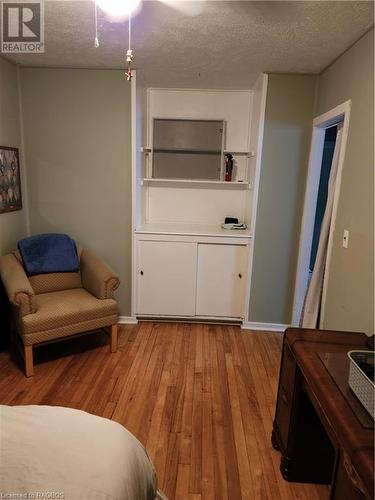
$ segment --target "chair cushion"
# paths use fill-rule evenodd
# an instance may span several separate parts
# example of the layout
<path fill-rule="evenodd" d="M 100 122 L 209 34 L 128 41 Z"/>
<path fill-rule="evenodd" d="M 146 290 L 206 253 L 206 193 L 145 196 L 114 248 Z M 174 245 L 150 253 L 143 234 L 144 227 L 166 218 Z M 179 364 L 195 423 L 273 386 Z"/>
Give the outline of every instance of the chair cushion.
<path fill-rule="evenodd" d="M 27 315 L 22 318 L 23 334 L 26 335 L 38 332 L 46 332 L 50 330 L 55 330 L 56 334 L 59 328 L 82 324 L 83 328 L 79 331 L 85 331 L 84 324 L 86 321 L 93 325 L 97 319 L 98 327 L 103 326 L 101 319 L 106 318 L 117 320 L 117 304 L 115 300 L 111 299 L 98 299 L 82 288 L 60 291 L 41 294 L 36 296 L 37 313 Z M 53 338 L 51 335 L 46 334 L 43 339 L 39 338 L 38 342 Z M 75 327 L 71 333 L 78 331 Z M 64 336 L 70 333 L 65 334 L 56 337 Z M 64 328 L 64 332 L 69 331 Z"/>
<path fill-rule="evenodd" d="M 67 273 L 53 273 L 31 276 L 29 278 L 30 283 L 33 289 L 35 294 L 45 294 L 51 292 L 55 292 L 59 291 L 76 289 L 82 287 L 82 284 L 80 272 L 69 272 Z"/>
<path fill-rule="evenodd" d="M 69 272 L 49 273 L 32 276 L 29 277 L 29 281 L 35 294 L 41 294 L 58 291 L 74 289 L 82 287 L 81 275 L 79 271 L 77 272 Z M 23 266 L 22 258 L 20 253 L 18 250 L 12 253 Z M 80 256 L 82 252 L 82 248 L 78 246 L 78 255 Z"/>

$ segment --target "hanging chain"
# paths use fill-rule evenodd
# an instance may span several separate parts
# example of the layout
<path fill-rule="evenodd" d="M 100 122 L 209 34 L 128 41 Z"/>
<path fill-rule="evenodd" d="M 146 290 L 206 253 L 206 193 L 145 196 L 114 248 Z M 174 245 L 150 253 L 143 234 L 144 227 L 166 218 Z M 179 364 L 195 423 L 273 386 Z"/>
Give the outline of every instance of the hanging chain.
<path fill-rule="evenodd" d="M 128 30 L 128 49 L 126 53 L 126 57 L 127 69 L 125 74 L 129 82 L 133 77 L 132 67 L 133 57 L 133 52 L 131 48 L 131 16 L 129 13 L 128 25 L 129 29 Z M 95 27 L 95 35 L 94 44 L 95 48 L 98 48 L 100 44 L 99 42 L 98 27 L 98 19 L 97 4 L 96 0 L 94 2 Z"/>
<path fill-rule="evenodd" d="M 98 48 L 99 46 L 98 29 L 98 23 L 97 8 L 97 4 L 96 0 L 95 0 L 94 5 L 95 3 L 94 13 L 95 11 L 95 35 L 94 44 L 95 48 Z"/>
<path fill-rule="evenodd" d="M 126 76 L 128 81 L 132 80 L 133 75 L 131 65 L 133 61 L 133 53 L 131 47 L 131 16 L 129 13 L 129 17 L 128 26 L 129 26 L 128 33 L 129 38 L 128 39 L 128 49 L 126 55 L 126 60 L 128 67 L 126 72 L 125 73 Z"/>

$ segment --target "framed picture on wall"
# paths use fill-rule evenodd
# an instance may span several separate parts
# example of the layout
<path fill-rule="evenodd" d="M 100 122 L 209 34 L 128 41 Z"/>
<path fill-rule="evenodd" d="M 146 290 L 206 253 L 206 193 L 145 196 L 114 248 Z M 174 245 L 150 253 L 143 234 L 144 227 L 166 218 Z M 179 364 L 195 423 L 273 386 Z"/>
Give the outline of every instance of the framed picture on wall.
<path fill-rule="evenodd" d="M 0 214 L 3 213 L 10 212 L 22 209 L 21 183 L 20 174 L 19 154 L 17 148 L 0 146 Z"/>

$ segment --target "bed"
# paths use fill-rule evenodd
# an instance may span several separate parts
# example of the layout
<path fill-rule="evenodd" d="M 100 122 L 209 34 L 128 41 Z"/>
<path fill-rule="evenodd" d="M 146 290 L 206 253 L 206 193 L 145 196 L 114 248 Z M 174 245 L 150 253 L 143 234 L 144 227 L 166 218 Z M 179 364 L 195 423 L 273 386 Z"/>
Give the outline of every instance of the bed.
<path fill-rule="evenodd" d="M 77 500 L 151 500 L 167 498 L 157 488 L 157 481 L 154 468 L 143 446 L 131 433 L 118 423 L 77 410 L 68 408 L 48 406 L 8 406 L 0 405 L 0 498 L 27 498 Z"/>

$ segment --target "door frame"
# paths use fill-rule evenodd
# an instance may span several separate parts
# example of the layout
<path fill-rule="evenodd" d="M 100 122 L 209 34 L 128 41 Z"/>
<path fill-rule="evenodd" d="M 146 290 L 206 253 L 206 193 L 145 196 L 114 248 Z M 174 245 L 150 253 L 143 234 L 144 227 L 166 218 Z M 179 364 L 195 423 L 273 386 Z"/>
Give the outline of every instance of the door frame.
<path fill-rule="evenodd" d="M 337 175 L 335 189 L 331 222 L 330 226 L 323 286 L 320 320 L 320 326 L 324 326 L 325 304 L 329 280 L 330 267 L 332 255 L 333 236 L 336 225 L 337 212 L 341 186 L 342 172 L 345 155 L 351 107 L 351 99 L 313 119 L 313 126 L 304 202 L 303 215 L 300 236 L 298 258 L 294 292 L 292 322 L 292 326 L 299 326 L 308 280 L 308 275 L 307 271 L 309 264 L 315 219 L 316 208 L 318 195 L 325 134 L 326 129 L 338 123 L 343 122 L 341 145 L 339 154 Z"/>
<path fill-rule="evenodd" d="M 137 206 L 136 202 L 137 192 L 137 150 L 139 146 L 137 139 L 137 111 L 137 70 L 132 70 L 133 76 L 130 82 L 131 90 L 131 290 L 130 311 L 132 322 L 137 322 L 135 313 L 136 305 L 136 263 L 135 254 L 136 250 L 135 233 L 137 222 Z"/>
<path fill-rule="evenodd" d="M 244 306 L 243 321 L 243 325 L 248 325 L 249 323 L 251 296 L 251 291 L 253 272 L 253 267 L 255 244 L 257 215 L 258 209 L 258 199 L 260 187 L 260 182 L 262 162 L 263 143 L 264 135 L 265 119 L 268 85 L 268 74 L 261 72 L 254 86 L 260 81 L 260 100 L 259 115 L 254 123 L 250 123 L 250 135 L 253 125 L 255 130 L 257 129 L 257 145 L 255 153 L 255 171 L 253 189 L 253 196 L 250 208 L 250 222 L 250 232 L 252 236 L 249 242 L 248 268 Z M 252 119 L 254 116 L 254 91 L 253 89 L 252 106 Z M 249 150 L 253 149 L 254 145 L 249 137 Z"/>

